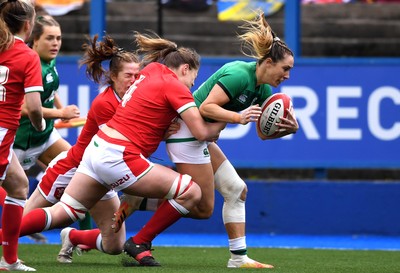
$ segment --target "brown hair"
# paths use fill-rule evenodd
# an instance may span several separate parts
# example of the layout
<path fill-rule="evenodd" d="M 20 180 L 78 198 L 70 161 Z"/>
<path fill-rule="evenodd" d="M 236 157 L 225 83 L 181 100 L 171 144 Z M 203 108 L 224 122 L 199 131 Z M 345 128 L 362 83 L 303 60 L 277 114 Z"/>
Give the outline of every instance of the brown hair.
<path fill-rule="evenodd" d="M 242 42 L 242 46 L 241 50 L 244 55 L 257 59 L 259 64 L 267 58 L 271 58 L 273 62 L 276 62 L 283 59 L 287 53 L 293 57 L 293 53 L 283 41 L 279 39 L 276 35 L 272 30 L 270 26 L 265 19 L 264 12 L 259 12 L 258 16 L 252 21 L 245 20 L 244 23 L 240 28 L 244 30 L 244 34 L 239 34 L 238 37 Z"/>
<path fill-rule="evenodd" d="M 111 37 L 107 35 L 103 37 L 103 41 L 98 41 L 98 35 L 94 35 L 93 39 L 88 38 L 88 43 L 83 44 L 82 48 L 86 51 L 84 55 L 80 62 L 80 65 L 86 65 L 86 73 L 88 77 L 97 83 L 107 83 L 111 85 L 113 84 L 110 75 L 117 75 L 121 71 L 122 67 L 122 63 L 133 63 L 131 62 L 139 63 L 139 59 L 135 53 L 126 51 L 121 48 L 119 48 L 115 41 Z M 109 70 L 107 71 L 102 67 L 102 62 L 106 60 L 110 60 L 109 65 Z"/>
<path fill-rule="evenodd" d="M 22 28 L 25 22 L 30 21 L 35 16 L 35 12 L 34 7 L 31 1 L 23 0 L 7 0 L 3 1 L 0 1 L 0 52 L 4 51 L 11 47 L 14 42 L 14 35 L 19 32 Z"/>
<path fill-rule="evenodd" d="M 28 41 L 29 46 L 33 46 L 33 42 L 39 40 L 41 36 L 44 32 L 44 27 L 47 26 L 55 26 L 60 28 L 60 25 L 52 16 L 48 15 L 40 15 L 36 17 L 36 18 L 32 32 L 32 33 Z"/>
<path fill-rule="evenodd" d="M 143 54 L 142 62 L 142 66 L 146 66 L 148 64 L 152 62 L 158 62 L 163 64 L 171 68 L 177 68 L 183 64 L 188 64 L 190 69 L 194 69 L 198 70 L 200 66 L 200 57 L 195 50 L 183 47 L 178 47 L 174 42 L 161 38 L 157 35 L 153 33 L 154 38 L 149 35 L 143 34 L 138 33 L 140 32 L 135 32 L 135 41 L 138 47 L 137 52 L 139 54 Z"/>

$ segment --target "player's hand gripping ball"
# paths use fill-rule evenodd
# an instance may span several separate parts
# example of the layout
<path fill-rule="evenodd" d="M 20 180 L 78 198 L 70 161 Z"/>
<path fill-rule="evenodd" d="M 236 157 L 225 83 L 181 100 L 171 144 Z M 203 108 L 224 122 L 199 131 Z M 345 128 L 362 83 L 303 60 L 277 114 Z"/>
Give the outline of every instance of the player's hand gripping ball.
<path fill-rule="evenodd" d="M 280 132 L 278 131 L 279 127 L 275 124 L 280 122 L 280 117 L 287 118 L 287 113 L 285 109 L 291 109 L 293 106 L 291 98 L 287 95 L 283 93 L 276 93 L 268 98 L 261 107 L 262 113 L 258 120 L 257 125 L 260 131 L 266 136 L 271 138 L 276 136 Z"/>

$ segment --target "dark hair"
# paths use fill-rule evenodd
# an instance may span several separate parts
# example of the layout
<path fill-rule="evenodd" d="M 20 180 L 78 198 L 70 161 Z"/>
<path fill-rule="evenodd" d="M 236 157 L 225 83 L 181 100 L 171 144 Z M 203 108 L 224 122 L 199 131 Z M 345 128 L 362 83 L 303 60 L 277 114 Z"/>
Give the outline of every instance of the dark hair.
<path fill-rule="evenodd" d="M 152 62 L 157 62 L 162 63 L 168 67 L 173 68 L 177 68 L 183 64 L 188 64 L 190 69 L 194 69 L 198 70 L 200 66 L 200 57 L 195 50 L 183 47 L 178 47 L 174 42 L 161 38 L 157 35 L 153 33 L 154 38 L 149 35 L 141 34 L 139 32 L 135 32 L 135 41 L 138 47 L 137 52 L 139 54 L 143 54 L 142 62 L 142 66 L 146 66 L 148 64 Z"/>
<path fill-rule="evenodd" d="M 7 50 L 14 42 L 14 35 L 20 31 L 23 27 L 24 23 L 32 20 L 35 15 L 34 7 L 31 1 L 17 0 L 7 0 L 3 1 L 0 1 L 0 52 Z"/>
<path fill-rule="evenodd" d="M 31 36 L 27 42 L 31 47 L 33 46 L 33 42 L 39 40 L 41 36 L 44 32 L 44 27 L 47 26 L 53 26 L 60 27 L 60 25 L 52 16 L 48 15 L 41 15 L 37 16 L 35 21 Z"/>
<path fill-rule="evenodd" d="M 88 43 L 83 44 L 82 48 L 86 51 L 83 57 L 80 61 L 80 66 L 86 65 L 86 73 L 88 77 L 97 83 L 103 83 L 105 82 L 111 85 L 114 84 L 110 76 L 111 74 L 116 75 L 121 71 L 122 67 L 122 63 L 133 63 L 131 62 L 139 63 L 139 59 L 135 53 L 126 51 L 121 48 L 119 48 L 115 41 L 111 37 L 107 35 L 103 37 L 103 41 L 98 41 L 98 35 L 94 35 L 93 39 L 88 38 Z M 109 70 L 107 71 L 102 67 L 102 62 L 106 60 L 110 60 L 109 65 Z"/>
<path fill-rule="evenodd" d="M 271 58 L 273 62 L 276 62 L 283 59 L 287 53 L 293 57 L 293 53 L 285 43 L 277 37 L 266 20 L 263 12 L 260 12 L 256 18 L 252 21 L 246 21 L 240 28 L 244 29 L 245 33 L 238 35 L 239 39 L 243 41 L 241 52 L 245 55 L 257 59 L 259 64 L 267 58 Z M 247 51 L 248 49 L 249 53 Z"/>

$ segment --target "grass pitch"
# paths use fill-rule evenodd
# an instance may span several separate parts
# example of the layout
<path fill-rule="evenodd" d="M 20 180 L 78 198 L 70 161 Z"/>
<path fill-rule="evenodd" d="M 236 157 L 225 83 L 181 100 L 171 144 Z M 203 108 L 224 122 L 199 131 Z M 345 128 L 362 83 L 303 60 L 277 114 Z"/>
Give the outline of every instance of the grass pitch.
<path fill-rule="evenodd" d="M 227 248 L 183 247 L 160 247 L 156 246 L 153 255 L 163 266 L 154 268 L 133 266 L 128 267 L 122 266 L 122 261 L 129 260 L 125 253 L 117 256 L 106 255 L 97 251 L 90 251 L 78 257 L 75 252 L 73 264 L 60 264 L 55 260 L 61 245 L 19 244 L 19 256 L 28 265 L 36 268 L 38 272 L 76 273 L 81 272 L 87 273 L 116 272 L 155 272 L 170 273 L 174 272 L 190 273 L 205 272 L 210 273 L 214 272 L 219 273 L 241 270 L 248 272 L 270 271 L 276 273 L 393 273 L 400 272 L 400 251 L 361 251 L 339 250 L 304 249 L 260 248 L 249 248 L 249 256 L 262 262 L 273 264 L 275 269 L 229 269 L 225 267 L 229 256 Z"/>

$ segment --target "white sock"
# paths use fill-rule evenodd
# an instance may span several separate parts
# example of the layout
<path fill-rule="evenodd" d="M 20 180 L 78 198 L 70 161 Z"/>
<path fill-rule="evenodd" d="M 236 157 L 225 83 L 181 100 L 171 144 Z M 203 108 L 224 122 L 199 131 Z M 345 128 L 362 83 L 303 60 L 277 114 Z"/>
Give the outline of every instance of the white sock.
<path fill-rule="evenodd" d="M 229 239 L 229 249 L 231 253 L 231 258 L 234 259 L 243 258 L 247 253 L 246 237 L 245 236 L 241 237 L 232 239 Z"/>

